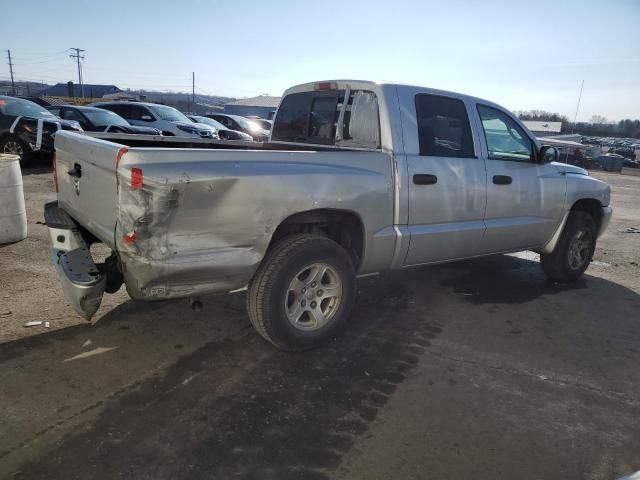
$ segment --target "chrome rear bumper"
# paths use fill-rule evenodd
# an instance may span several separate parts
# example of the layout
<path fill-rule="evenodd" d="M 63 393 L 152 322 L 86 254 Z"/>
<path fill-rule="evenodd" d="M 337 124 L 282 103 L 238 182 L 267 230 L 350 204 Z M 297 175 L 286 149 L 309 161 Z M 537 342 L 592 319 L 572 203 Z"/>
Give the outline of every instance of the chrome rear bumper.
<path fill-rule="evenodd" d="M 90 320 L 99 308 L 104 293 L 106 281 L 105 277 L 100 273 L 91 256 L 90 251 L 73 219 L 63 210 L 59 208 L 57 202 L 52 202 L 45 205 L 44 213 L 45 221 L 48 227 L 51 241 L 50 256 L 66 297 L 76 311 L 87 320 Z"/>

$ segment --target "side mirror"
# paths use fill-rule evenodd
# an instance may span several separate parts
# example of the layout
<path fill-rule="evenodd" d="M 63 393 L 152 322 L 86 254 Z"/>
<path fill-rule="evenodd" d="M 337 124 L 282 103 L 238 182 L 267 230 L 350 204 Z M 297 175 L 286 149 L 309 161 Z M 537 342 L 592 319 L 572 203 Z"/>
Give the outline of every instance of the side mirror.
<path fill-rule="evenodd" d="M 149 115 L 143 115 L 139 118 L 143 121 L 147 122 L 151 122 L 153 121 L 153 117 Z"/>
<path fill-rule="evenodd" d="M 559 153 L 556 147 L 546 145 L 541 147 L 539 155 L 540 163 L 550 163 L 559 160 Z"/>

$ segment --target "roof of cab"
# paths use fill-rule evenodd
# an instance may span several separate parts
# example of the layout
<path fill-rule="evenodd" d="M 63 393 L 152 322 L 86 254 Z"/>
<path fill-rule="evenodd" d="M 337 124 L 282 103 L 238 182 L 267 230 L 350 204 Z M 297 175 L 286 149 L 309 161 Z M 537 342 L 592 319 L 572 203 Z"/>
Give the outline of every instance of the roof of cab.
<path fill-rule="evenodd" d="M 386 81 L 379 81 L 351 79 L 333 79 L 329 80 L 322 80 L 295 85 L 289 88 L 284 92 L 283 96 L 293 93 L 314 90 L 316 85 L 322 83 L 331 83 L 355 85 L 361 88 L 366 85 L 382 87 L 387 86 L 399 88 L 407 88 L 423 90 L 426 93 L 437 94 L 462 98 L 466 98 L 472 101 L 484 103 L 488 105 L 499 106 L 493 102 L 477 97 L 456 92 L 415 85 Z"/>

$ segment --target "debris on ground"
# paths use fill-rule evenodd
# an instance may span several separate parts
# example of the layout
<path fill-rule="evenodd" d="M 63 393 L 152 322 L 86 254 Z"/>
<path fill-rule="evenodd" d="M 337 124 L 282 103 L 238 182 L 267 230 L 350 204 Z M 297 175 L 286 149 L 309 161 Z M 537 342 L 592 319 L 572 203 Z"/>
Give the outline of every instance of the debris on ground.
<path fill-rule="evenodd" d="M 625 229 L 621 230 L 622 233 L 640 233 L 640 227 L 632 226 Z"/>
<path fill-rule="evenodd" d="M 92 341 L 91 340 L 87 340 L 83 343 L 82 348 L 86 348 L 87 346 L 91 345 Z"/>
<path fill-rule="evenodd" d="M 30 327 L 39 326 L 43 324 L 43 321 L 29 321 L 24 324 L 24 327 Z"/>
<path fill-rule="evenodd" d="M 63 363 L 81 359 L 105 353 L 118 348 L 119 347 L 98 347 L 94 349 L 74 356 L 63 360 Z"/>
<path fill-rule="evenodd" d="M 2 311 L 4 312 L 0 312 L 0 316 L 7 316 L 12 314 L 12 311 Z"/>

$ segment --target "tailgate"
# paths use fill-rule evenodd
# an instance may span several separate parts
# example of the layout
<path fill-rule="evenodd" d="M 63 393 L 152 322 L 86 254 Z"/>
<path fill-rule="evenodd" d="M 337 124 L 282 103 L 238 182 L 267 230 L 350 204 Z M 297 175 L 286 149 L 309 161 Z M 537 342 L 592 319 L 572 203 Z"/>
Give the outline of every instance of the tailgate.
<path fill-rule="evenodd" d="M 117 205 L 116 164 L 118 158 L 127 149 L 123 145 L 97 139 L 82 134 L 60 131 L 55 136 L 56 170 L 58 186 L 58 204 L 78 222 L 111 248 L 114 248 L 114 232 L 118 209 Z"/>

